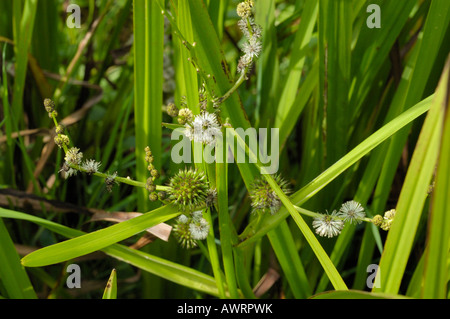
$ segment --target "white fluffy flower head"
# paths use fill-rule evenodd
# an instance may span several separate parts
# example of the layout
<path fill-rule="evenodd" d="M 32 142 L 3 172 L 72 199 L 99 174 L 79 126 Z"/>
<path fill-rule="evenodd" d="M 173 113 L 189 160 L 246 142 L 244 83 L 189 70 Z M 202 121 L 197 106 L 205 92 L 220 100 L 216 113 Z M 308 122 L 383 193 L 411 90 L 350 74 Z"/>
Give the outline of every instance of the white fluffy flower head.
<path fill-rule="evenodd" d="M 260 40 L 256 37 L 252 37 L 249 41 L 244 44 L 243 49 L 242 49 L 245 54 L 249 60 L 253 60 L 253 59 L 258 57 L 262 49 L 262 44 Z"/>
<path fill-rule="evenodd" d="M 356 223 L 361 223 L 361 219 L 365 217 L 365 214 L 364 209 L 361 204 L 357 202 L 352 200 L 353 201 L 348 201 L 343 204 L 342 205 L 338 213 L 338 216 L 345 219 L 344 220 L 345 222 Z"/>
<path fill-rule="evenodd" d="M 222 136 L 221 127 L 217 120 L 216 115 L 205 111 L 195 117 L 192 123 L 186 123 L 184 133 L 191 141 L 199 142 L 204 144 L 211 145 L 215 144 L 217 138 Z"/>
<path fill-rule="evenodd" d="M 84 161 L 82 165 L 82 168 L 85 169 L 88 174 L 93 174 L 98 172 L 99 168 L 101 165 L 101 163 L 91 159 L 88 160 Z"/>
<path fill-rule="evenodd" d="M 81 162 L 83 157 L 83 153 L 81 152 L 80 152 L 79 148 L 73 147 L 67 151 L 67 152 L 65 156 L 65 161 L 72 164 L 79 165 Z"/>
<path fill-rule="evenodd" d="M 318 235 L 325 237 L 331 238 L 339 235 L 344 226 L 344 222 L 340 219 L 336 219 L 337 215 L 336 211 L 332 211 L 331 215 L 322 215 L 324 216 L 314 218 L 312 225 Z"/>

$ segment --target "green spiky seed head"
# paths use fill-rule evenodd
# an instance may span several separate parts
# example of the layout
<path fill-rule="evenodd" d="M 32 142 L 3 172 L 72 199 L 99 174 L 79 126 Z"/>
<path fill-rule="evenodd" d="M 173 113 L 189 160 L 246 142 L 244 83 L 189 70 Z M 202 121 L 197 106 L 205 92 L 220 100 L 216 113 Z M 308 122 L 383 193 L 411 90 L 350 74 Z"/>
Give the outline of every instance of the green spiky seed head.
<path fill-rule="evenodd" d="M 185 212 L 193 210 L 205 204 L 205 201 L 207 197 L 209 188 L 206 176 L 203 172 L 197 170 L 187 169 L 179 171 L 176 175 L 171 178 L 169 183 L 170 191 L 168 192 L 169 200 L 176 204 L 180 210 Z"/>
<path fill-rule="evenodd" d="M 250 191 L 251 204 L 253 212 L 258 213 L 264 213 L 269 212 L 273 215 L 278 211 L 281 206 L 281 201 L 276 193 L 272 189 L 266 179 L 257 179 L 253 184 Z M 288 182 L 283 179 L 280 175 L 275 175 L 274 178 L 276 182 L 285 194 L 289 194 L 290 192 Z"/>

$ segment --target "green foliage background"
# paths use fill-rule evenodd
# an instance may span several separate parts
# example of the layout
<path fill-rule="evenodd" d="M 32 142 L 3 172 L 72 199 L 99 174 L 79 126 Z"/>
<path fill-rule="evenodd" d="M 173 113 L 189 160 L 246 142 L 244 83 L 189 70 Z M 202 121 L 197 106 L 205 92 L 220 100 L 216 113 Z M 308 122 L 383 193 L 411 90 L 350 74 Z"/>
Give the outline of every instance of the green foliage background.
<path fill-rule="evenodd" d="M 280 128 L 280 172 L 292 185 L 294 193 L 286 197 L 270 176 L 264 176 L 284 203 L 278 214 L 257 220 L 251 212 L 248 190 L 255 178 L 261 178 L 258 167 L 250 163 L 201 165 L 218 192 L 218 204 L 206 214 L 213 225 L 208 239 L 193 250 L 182 249 L 172 235 L 168 242 L 157 240 L 138 250 L 127 247 L 137 242 L 145 229 L 162 222 L 172 223 L 178 212 L 172 207 L 149 202 L 146 190 L 122 184 L 108 193 L 101 178 L 80 174 L 65 181 L 59 173 L 65 155 L 53 143 L 52 123 L 41 104 L 45 97 L 56 101 L 59 120 L 66 125 L 72 142 L 85 156 L 102 162 L 101 170 L 145 182 L 147 175 L 144 147 L 150 145 L 161 174 L 157 184 L 166 185 L 169 177 L 185 166 L 171 162 L 171 130 L 161 125 L 173 121 L 163 110 L 172 101 L 179 106 L 184 96 L 190 109 L 198 115 L 199 90 L 207 73 L 215 79 L 206 81 L 208 93 L 222 97 L 239 77 L 235 72 L 243 39 L 237 24 L 236 1 L 200 0 L 83 0 L 73 1 L 81 7 L 81 29 L 66 26 L 68 1 L 59 0 L 0 0 L 1 88 L 0 117 L 0 296 L 6 298 L 195 298 L 400 298 L 449 298 L 449 179 L 450 129 L 449 102 L 450 2 L 446 0 L 255 0 L 255 21 L 263 27 L 263 50 L 247 79 L 221 106 L 221 117 L 235 128 Z M 299 213 L 305 210 L 325 213 L 352 199 L 363 204 L 369 217 L 397 208 L 396 220 L 388 234 L 369 223 L 346 226 L 339 238 L 319 238 L 312 230 L 310 217 Z M 139 217 L 112 226 L 108 221 L 90 221 L 93 210 L 147 213 Z M 78 263 L 82 270 L 82 290 L 66 289 L 66 268 L 69 263 Z M 367 28 L 368 4 L 380 5 L 381 28 Z M 369 290 L 366 283 L 368 264 L 379 264 L 379 286 Z M 113 284 L 105 289 L 109 277 Z M 186 39 L 188 50 L 179 37 Z"/>

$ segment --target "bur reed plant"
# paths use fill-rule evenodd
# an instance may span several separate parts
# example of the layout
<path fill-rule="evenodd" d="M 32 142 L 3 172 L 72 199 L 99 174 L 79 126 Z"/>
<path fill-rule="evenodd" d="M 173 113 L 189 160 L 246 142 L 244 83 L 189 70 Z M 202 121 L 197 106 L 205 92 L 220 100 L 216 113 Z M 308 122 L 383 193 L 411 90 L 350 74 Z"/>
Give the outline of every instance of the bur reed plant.
<path fill-rule="evenodd" d="M 450 4 L 447 0 L 404 1 L 382 0 L 307 0 L 303 1 L 247 0 L 241 1 L 171 0 L 74 1 L 81 9 L 81 29 L 69 28 L 62 16 L 69 16 L 61 0 L 0 1 L 0 42 L 2 46 L 0 145 L 0 296 L 7 298 L 327 298 L 448 298 L 449 215 L 447 205 L 450 192 L 448 167 L 450 150 L 449 85 Z M 238 131 L 278 127 L 279 172 L 269 175 L 248 137 Z M 193 150 L 191 163 L 174 162 L 172 149 L 181 141 L 171 139 L 174 131 L 179 129 Z M 76 263 L 82 270 L 82 286 L 94 287 L 88 291 L 67 288 L 67 265 Z M 269 136 L 257 146 L 274 152 Z M 217 160 L 211 163 L 204 158 L 213 146 Z M 371 19 L 381 19 L 380 28 L 369 27 Z M 229 160 L 244 151 L 247 161 Z M 369 4 L 376 4 L 380 12 L 369 11 Z M 233 150 L 223 141 L 235 140 Z M 367 270 L 375 264 L 376 275 Z M 91 283 L 102 281 L 101 289 Z"/>

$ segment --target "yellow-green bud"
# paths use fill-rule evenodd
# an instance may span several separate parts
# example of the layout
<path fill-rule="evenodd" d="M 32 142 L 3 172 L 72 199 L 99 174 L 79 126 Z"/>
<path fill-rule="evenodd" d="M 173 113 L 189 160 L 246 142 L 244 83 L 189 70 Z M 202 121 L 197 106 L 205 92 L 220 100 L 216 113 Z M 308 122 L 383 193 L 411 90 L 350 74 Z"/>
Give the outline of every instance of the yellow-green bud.
<path fill-rule="evenodd" d="M 173 117 L 177 117 L 179 113 L 179 111 L 177 107 L 176 108 L 175 104 L 171 103 L 167 106 L 167 112 L 169 116 Z"/>
<path fill-rule="evenodd" d="M 156 169 L 152 169 L 150 172 L 151 176 L 157 178 L 159 177 L 159 173 Z"/>
<path fill-rule="evenodd" d="M 373 217 L 372 222 L 375 226 L 380 226 L 383 222 L 383 217 L 381 215 L 377 215 Z"/>
<path fill-rule="evenodd" d="M 385 219 L 389 219 L 390 220 L 394 219 L 396 212 L 396 210 L 394 209 L 392 209 L 390 210 L 386 212 L 385 211 L 384 217 Z"/>
<path fill-rule="evenodd" d="M 58 116 L 58 112 L 55 110 L 52 111 L 48 113 L 49 118 L 56 117 Z"/>
<path fill-rule="evenodd" d="M 382 229 L 386 231 L 388 231 L 390 229 L 392 222 L 392 220 L 388 220 L 384 219 L 380 227 Z"/>
<path fill-rule="evenodd" d="M 158 200 L 158 195 L 155 193 L 151 193 L 149 196 L 149 200 L 153 202 L 157 200 Z"/>
<path fill-rule="evenodd" d="M 182 125 L 186 124 L 188 122 L 192 121 L 193 117 L 193 114 L 191 110 L 187 108 L 184 108 L 180 110 L 178 114 L 178 123 Z"/>
<path fill-rule="evenodd" d="M 390 211 L 385 212 L 383 221 L 380 227 L 381 228 L 386 231 L 388 231 L 390 228 L 394 219 L 396 212 L 396 210 L 394 209 L 388 210 Z"/>
<path fill-rule="evenodd" d="M 63 126 L 59 124 L 59 125 L 56 126 L 55 130 L 57 134 L 60 134 L 64 133 L 64 128 Z"/>
<path fill-rule="evenodd" d="M 152 193 L 156 190 L 156 186 L 152 184 L 146 184 L 146 189 L 151 193 Z"/>
<path fill-rule="evenodd" d="M 247 1 L 246 1 L 238 4 L 237 8 L 237 12 L 238 16 L 239 16 L 244 19 L 248 18 L 251 14 L 251 7 Z"/>
<path fill-rule="evenodd" d="M 167 196 L 167 193 L 163 191 L 159 192 L 158 195 L 160 200 L 164 200 Z"/>
<path fill-rule="evenodd" d="M 70 142 L 68 136 L 64 135 L 58 135 L 60 136 L 55 136 L 54 140 L 56 145 L 60 148 L 61 148 L 65 145 L 68 146 Z"/>
<path fill-rule="evenodd" d="M 44 105 L 47 112 L 50 113 L 54 111 L 55 104 L 54 103 L 51 99 L 47 98 L 45 99 L 44 100 Z"/>

